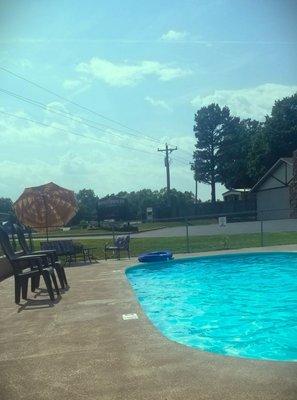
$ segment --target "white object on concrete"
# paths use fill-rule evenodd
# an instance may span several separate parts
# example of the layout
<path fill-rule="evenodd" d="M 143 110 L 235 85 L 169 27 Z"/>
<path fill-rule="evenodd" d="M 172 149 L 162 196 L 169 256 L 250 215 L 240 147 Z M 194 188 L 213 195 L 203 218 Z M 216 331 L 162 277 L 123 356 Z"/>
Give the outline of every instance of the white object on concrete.
<path fill-rule="evenodd" d="M 133 314 L 123 314 L 122 316 L 123 320 L 133 320 L 138 319 L 138 315 L 135 313 L 131 313 Z"/>

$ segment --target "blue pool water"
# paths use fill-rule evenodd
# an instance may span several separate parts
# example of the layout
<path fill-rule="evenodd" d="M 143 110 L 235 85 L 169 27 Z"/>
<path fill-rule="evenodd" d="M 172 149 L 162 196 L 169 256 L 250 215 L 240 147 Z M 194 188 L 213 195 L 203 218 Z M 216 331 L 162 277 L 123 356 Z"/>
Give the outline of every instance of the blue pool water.
<path fill-rule="evenodd" d="M 297 361 L 297 253 L 251 253 L 233 255 L 213 256 L 139 265 L 128 269 L 126 274 L 144 311 L 152 322 L 167 338 L 183 344 L 203 350 L 233 356 L 270 360 Z"/>

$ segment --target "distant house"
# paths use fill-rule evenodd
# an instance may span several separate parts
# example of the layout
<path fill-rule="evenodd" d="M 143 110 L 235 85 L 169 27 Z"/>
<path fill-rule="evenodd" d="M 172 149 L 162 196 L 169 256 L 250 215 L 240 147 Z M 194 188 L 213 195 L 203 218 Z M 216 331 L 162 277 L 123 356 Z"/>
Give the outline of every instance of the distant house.
<path fill-rule="evenodd" d="M 225 201 L 234 201 L 243 200 L 247 199 L 249 192 L 250 194 L 250 189 L 230 189 L 222 194 L 224 202 Z"/>
<path fill-rule="evenodd" d="M 257 216 L 259 220 L 267 220 L 291 218 L 293 214 L 292 206 L 293 202 L 292 195 L 293 173 L 294 159 L 293 158 L 280 158 L 263 176 L 252 189 L 251 192 L 256 194 L 257 204 Z"/>

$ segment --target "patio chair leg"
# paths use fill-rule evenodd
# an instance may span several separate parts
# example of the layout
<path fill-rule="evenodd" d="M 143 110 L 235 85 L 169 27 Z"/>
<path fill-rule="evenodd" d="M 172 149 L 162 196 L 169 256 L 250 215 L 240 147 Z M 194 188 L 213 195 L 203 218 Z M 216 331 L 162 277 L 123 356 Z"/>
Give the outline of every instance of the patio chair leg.
<path fill-rule="evenodd" d="M 65 288 L 64 279 L 62 271 L 62 267 L 58 264 L 55 264 L 55 270 L 57 273 L 61 288 L 63 289 Z"/>
<path fill-rule="evenodd" d="M 65 285 L 68 286 L 68 283 L 64 267 L 61 265 L 61 271 Z"/>
<path fill-rule="evenodd" d="M 38 288 L 40 285 L 40 275 L 36 276 L 35 276 L 31 278 L 31 292 L 35 292 L 36 288 Z"/>
<path fill-rule="evenodd" d="M 86 257 L 89 261 L 91 265 L 92 262 L 92 257 L 89 249 L 87 249 L 86 252 Z"/>
<path fill-rule="evenodd" d="M 60 296 L 60 294 L 57 282 L 56 277 L 54 270 L 53 271 L 51 274 L 51 277 L 56 291 L 58 296 L 59 294 Z"/>
<path fill-rule="evenodd" d="M 21 287 L 20 282 L 18 278 L 15 278 L 15 303 L 18 304 L 20 303 L 20 295 Z"/>
<path fill-rule="evenodd" d="M 53 290 L 52 286 L 49 272 L 45 272 L 44 270 L 43 276 L 47 289 L 48 292 L 51 300 L 54 301 L 55 299 Z"/>
<path fill-rule="evenodd" d="M 22 283 L 22 299 L 27 300 L 28 284 L 28 278 L 25 278 Z"/>

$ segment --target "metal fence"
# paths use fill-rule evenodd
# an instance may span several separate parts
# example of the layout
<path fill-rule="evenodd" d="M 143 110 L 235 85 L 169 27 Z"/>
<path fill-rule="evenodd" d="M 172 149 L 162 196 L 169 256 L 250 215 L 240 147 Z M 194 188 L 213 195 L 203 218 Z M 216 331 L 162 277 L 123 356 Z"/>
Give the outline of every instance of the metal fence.
<path fill-rule="evenodd" d="M 82 243 L 92 240 L 92 245 L 97 248 L 97 258 L 103 258 L 103 247 L 106 240 L 112 241 L 115 235 L 130 234 L 132 255 L 136 256 L 142 252 L 169 249 L 176 253 L 190 253 L 211 251 L 281 245 L 297 244 L 297 218 L 280 218 L 284 215 L 291 216 L 291 210 L 287 209 L 272 210 L 268 209 L 257 213 L 257 220 L 250 210 L 226 213 L 212 213 L 201 215 L 190 215 L 186 217 L 159 219 L 152 222 L 142 223 L 138 233 L 130 232 L 105 231 L 104 233 L 97 233 L 92 230 L 86 231 L 86 235 L 80 235 L 75 231 L 69 233 L 63 237 L 68 237 Z M 35 241 L 36 245 L 41 240 L 41 236 Z M 57 233 L 52 237 L 57 239 Z M 62 230 L 60 236 L 64 236 Z"/>
<path fill-rule="evenodd" d="M 206 251 L 234 249 L 279 245 L 284 245 L 297 244 L 297 218 L 282 218 L 282 215 L 291 216 L 291 210 L 287 209 L 280 209 L 276 210 L 266 209 L 257 214 L 257 218 L 249 218 L 251 215 L 249 211 L 232 213 L 226 213 L 206 214 L 202 216 L 190 216 L 179 219 L 175 218 L 173 219 L 155 220 L 154 223 L 160 226 L 163 222 L 164 228 L 156 233 L 149 233 L 145 236 L 147 239 L 158 238 L 161 246 L 166 245 L 175 252 L 183 253 L 202 252 Z"/>

